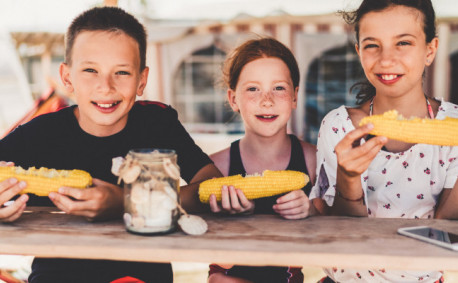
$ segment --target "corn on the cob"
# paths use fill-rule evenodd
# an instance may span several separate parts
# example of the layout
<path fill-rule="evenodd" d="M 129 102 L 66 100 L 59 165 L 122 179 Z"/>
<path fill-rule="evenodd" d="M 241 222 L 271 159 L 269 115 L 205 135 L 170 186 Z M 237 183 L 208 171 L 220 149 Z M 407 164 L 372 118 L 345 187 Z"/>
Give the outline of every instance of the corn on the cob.
<path fill-rule="evenodd" d="M 62 170 L 50 169 L 43 167 L 37 169 L 33 166 L 26 170 L 19 166 L 0 166 L 0 181 L 3 181 L 9 178 L 15 178 L 20 181 L 24 181 L 27 183 L 27 187 L 21 191 L 21 194 L 30 193 L 40 196 L 46 196 L 53 191 L 57 191 L 59 187 L 65 186 L 77 188 L 86 188 L 92 184 L 92 177 L 88 172 L 81 170 Z"/>
<path fill-rule="evenodd" d="M 388 138 L 403 141 L 409 143 L 418 143 L 448 146 L 458 146 L 458 119 L 449 117 L 447 117 L 443 120 L 414 118 L 410 119 L 405 119 L 395 110 L 391 110 L 379 115 L 368 116 L 362 119 L 359 125 L 361 126 L 368 123 L 372 123 L 375 127 L 369 134 L 376 135 L 385 136 Z"/>
<path fill-rule="evenodd" d="M 247 175 L 245 178 L 239 175 L 210 179 L 201 183 L 199 187 L 199 197 L 201 202 L 208 203 L 211 194 L 214 194 L 219 202 L 221 199 L 221 189 L 223 185 L 233 186 L 238 189 L 242 190 L 248 199 L 253 199 L 272 196 L 303 188 L 309 181 L 308 176 L 302 172 L 289 170 L 285 170 L 275 171 L 265 170 L 262 175 Z"/>

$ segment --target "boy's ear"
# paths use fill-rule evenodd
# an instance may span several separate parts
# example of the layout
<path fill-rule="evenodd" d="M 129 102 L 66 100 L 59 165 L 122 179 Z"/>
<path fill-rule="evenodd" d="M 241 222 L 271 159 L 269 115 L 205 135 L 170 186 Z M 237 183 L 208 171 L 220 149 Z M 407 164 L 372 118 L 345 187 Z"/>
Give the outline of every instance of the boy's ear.
<path fill-rule="evenodd" d="M 74 88 L 72 83 L 69 66 L 65 63 L 61 63 L 59 69 L 61 80 L 65 88 L 68 93 L 72 93 L 74 92 Z"/>
<path fill-rule="evenodd" d="M 357 42 L 355 45 L 356 54 L 357 52 L 358 56 L 360 55 L 359 52 L 359 46 Z"/>
<path fill-rule="evenodd" d="M 148 78 L 149 70 L 148 66 L 147 68 L 146 66 L 140 74 L 140 78 L 137 90 L 137 96 L 142 96 L 146 86 Z"/>
<path fill-rule="evenodd" d="M 237 105 L 236 98 L 236 94 L 234 90 L 230 89 L 228 89 L 227 92 L 227 96 L 229 103 L 231 107 L 234 112 L 239 112 L 240 110 L 239 106 Z"/>
<path fill-rule="evenodd" d="M 431 42 L 427 44 L 427 52 L 425 64 L 426 66 L 430 66 L 434 60 L 437 52 L 439 42 L 437 37 L 435 37 Z"/>

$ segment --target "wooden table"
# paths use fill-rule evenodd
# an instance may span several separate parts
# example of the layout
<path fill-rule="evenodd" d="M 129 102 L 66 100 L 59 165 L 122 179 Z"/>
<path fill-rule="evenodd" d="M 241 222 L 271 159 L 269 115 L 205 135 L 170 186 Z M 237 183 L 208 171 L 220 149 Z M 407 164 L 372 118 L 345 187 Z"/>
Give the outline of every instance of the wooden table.
<path fill-rule="evenodd" d="M 203 236 L 189 236 L 180 231 L 162 236 L 138 236 L 126 232 L 121 221 L 90 223 L 83 218 L 54 212 L 43 208 L 33 208 L 33 212 L 26 213 L 17 221 L 11 224 L 0 224 L 0 254 L 34 255 L 40 257 L 52 257 L 120 260 L 154 262 L 169 262 L 174 261 L 215 263 L 235 263 L 247 265 L 267 265 L 323 267 L 330 266 L 362 268 L 417 269 L 458 271 L 458 253 L 396 234 L 397 227 L 427 225 L 458 233 L 458 222 L 442 220 L 386 219 L 352 218 L 348 217 L 312 217 L 301 220 L 285 220 L 276 216 L 262 215 L 237 217 L 208 215 L 203 215 L 209 226 L 209 231 Z"/>

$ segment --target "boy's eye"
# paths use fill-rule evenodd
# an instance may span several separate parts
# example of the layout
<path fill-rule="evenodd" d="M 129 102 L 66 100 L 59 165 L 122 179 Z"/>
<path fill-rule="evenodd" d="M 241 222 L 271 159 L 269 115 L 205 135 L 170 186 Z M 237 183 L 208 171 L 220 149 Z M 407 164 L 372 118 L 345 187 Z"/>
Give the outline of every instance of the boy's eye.
<path fill-rule="evenodd" d="M 87 68 L 83 70 L 84 72 L 95 73 L 96 73 L 96 70 L 95 70 L 91 68 Z"/>
<path fill-rule="evenodd" d="M 258 90 L 256 87 L 251 87 L 247 88 L 247 91 L 254 92 Z"/>
<path fill-rule="evenodd" d="M 115 73 L 118 75 L 130 75 L 130 73 L 126 71 L 119 71 Z"/>
<path fill-rule="evenodd" d="M 277 91 L 281 91 L 286 90 L 286 88 L 282 86 L 277 86 L 272 90 Z"/>
<path fill-rule="evenodd" d="M 364 46 L 364 49 L 374 48 L 379 47 L 375 44 L 368 44 Z"/>

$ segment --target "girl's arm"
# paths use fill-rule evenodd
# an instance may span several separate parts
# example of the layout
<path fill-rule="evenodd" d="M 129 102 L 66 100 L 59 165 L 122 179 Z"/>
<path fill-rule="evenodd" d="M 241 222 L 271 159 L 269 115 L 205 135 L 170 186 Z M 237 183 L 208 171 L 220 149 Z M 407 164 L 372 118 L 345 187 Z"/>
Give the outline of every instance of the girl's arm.
<path fill-rule="evenodd" d="M 223 212 L 231 214 L 249 214 L 253 213 L 254 209 L 254 201 L 248 200 L 242 191 L 232 186 L 223 186 L 221 189 L 222 194 L 222 198 L 220 204 L 216 199 L 216 195 L 211 195 L 209 200 L 210 206 L 211 211 L 215 213 L 219 213 Z M 221 171 L 224 176 L 228 176 L 229 172 L 230 154 L 230 147 L 220 151 L 209 156 L 214 162 L 215 166 Z"/>
<path fill-rule="evenodd" d="M 335 150 L 337 158 L 336 187 L 336 194 L 333 205 L 330 209 L 331 214 L 358 216 L 367 216 L 367 211 L 364 193 L 361 182 L 361 176 L 368 168 L 370 164 L 387 141 L 387 137 L 375 137 L 361 145 L 356 144 L 373 129 L 373 125 L 368 124 L 350 132 L 336 145 Z"/>
<path fill-rule="evenodd" d="M 443 189 L 439 201 L 435 214 L 435 218 L 444 219 L 458 219 L 458 179 L 452 189 Z"/>

